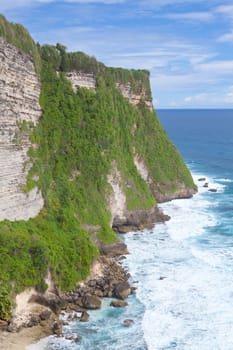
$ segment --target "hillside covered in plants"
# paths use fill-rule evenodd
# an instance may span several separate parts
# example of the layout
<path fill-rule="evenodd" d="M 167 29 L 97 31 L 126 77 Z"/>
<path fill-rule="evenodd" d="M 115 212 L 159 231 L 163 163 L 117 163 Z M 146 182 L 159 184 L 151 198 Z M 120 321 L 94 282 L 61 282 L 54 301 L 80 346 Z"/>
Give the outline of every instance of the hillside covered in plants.
<path fill-rule="evenodd" d="M 14 71 L 14 60 L 10 61 L 9 51 L 15 53 L 15 58 L 20 56 L 34 66 L 35 79 L 38 79 L 40 115 L 39 120 L 30 119 L 30 112 L 26 119 L 23 111 L 12 114 L 12 118 L 3 113 L 9 104 L 9 93 L 3 94 L 7 87 L 7 79 L 0 69 L 0 81 L 5 79 L 0 95 L 3 107 L 0 117 L 0 127 L 3 133 L 6 122 L 10 122 L 9 136 L 6 140 L 16 156 L 24 150 L 24 171 L 26 181 L 17 187 L 17 191 L 26 196 L 35 188 L 42 195 L 43 205 L 36 215 L 25 220 L 18 219 L 10 220 L 7 216 L 0 223 L 0 319 L 10 318 L 11 301 L 16 294 L 31 286 L 35 286 L 40 291 L 46 290 L 45 278 L 49 270 L 56 285 L 63 291 L 69 290 L 75 287 L 77 282 L 88 275 L 91 263 L 99 254 L 99 248 L 103 245 L 113 243 L 119 239 L 114 231 L 120 231 L 119 225 L 138 228 L 148 225 L 143 222 L 135 227 L 133 213 L 140 213 L 142 218 L 157 210 L 157 202 L 179 197 L 190 197 L 196 190 L 190 174 L 174 145 L 170 142 L 157 117 L 156 112 L 152 109 L 149 72 L 144 70 L 127 70 L 119 68 L 110 68 L 81 52 L 69 53 L 61 43 L 55 46 L 35 44 L 28 32 L 20 25 L 10 23 L 0 15 L 0 55 L 0 64 L 8 64 Z M 91 88 L 73 85 L 69 77 L 75 71 L 79 78 L 90 79 L 94 82 Z M 25 80 L 25 87 L 11 95 L 13 108 L 16 108 L 18 95 L 28 87 Z M 122 197 L 122 208 L 112 209 L 117 201 L 117 189 Z M 150 220 L 150 224 L 157 220 L 154 215 Z M 4 206 L 4 194 L 0 198 Z"/>

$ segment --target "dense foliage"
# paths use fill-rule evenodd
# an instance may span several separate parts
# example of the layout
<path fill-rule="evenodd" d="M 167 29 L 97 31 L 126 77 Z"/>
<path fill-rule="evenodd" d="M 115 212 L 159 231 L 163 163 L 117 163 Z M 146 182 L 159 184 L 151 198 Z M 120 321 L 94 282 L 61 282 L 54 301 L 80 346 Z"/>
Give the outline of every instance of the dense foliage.
<path fill-rule="evenodd" d="M 49 269 L 57 285 L 64 291 L 73 288 L 77 282 L 88 274 L 91 262 L 98 255 L 97 242 L 110 243 L 118 239 L 110 226 L 110 213 L 108 209 L 108 199 L 111 189 L 106 179 L 115 163 L 121 174 L 121 185 L 126 194 L 128 210 L 151 208 L 156 202 L 146 182 L 139 176 L 134 161 L 135 152 L 141 156 L 149 170 L 151 177 L 155 183 L 164 182 L 173 185 L 179 182 L 193 188 L 193 183 L 190 175 L 174 146 L 169 141 L 156 116 L 155 112 L 151 112 L 144 102 L 137 108 L 133 106 L 122 95 L 116 87 L 116 82 L 125 83 L 129 82 L 136 93 L 143 86 L 150 100 L 149 72 L 145 71 L 130 71 L 121 69 L 107 68 L 93 57 L 80 53 L 67 53 L 64 46 L 59 44 L 55 46 L 47 45 L 40 47 L 35 46 L 29 35 L 20 25 L 10 25 L 1 15 L 0 20 L 0 32 L 8 41 L 33 55 L 36 62 L 40 62 L 39 69 L 42 83 L 40 101 L 44 113 L 39 123 L 35 128 L 31 136 L 31 141 L 39 146 L 29 151 L 33 165 L 29 173 L 25 191 L 29 190 L 36 185 L 41 189 L 45 202 L 45 207 L 37 217 L 27 222 L 22 221 L 14 222 L 5 221 L 0 223 L 0 247 L 1 285 L 6 287 L 0 294 L 0 318 L 9 318 L 11 304 L 6 301 L 7 310 L 3 309 L 4 300 L 9 300 L 15 294 L 27 287 L 33 286 L 42 291 L 46 289 L 44 279 Z M 81 89 L 74 93 L 70 82 L 65 78 L 65 72 L 76 70 L 94 74 L 97 81 L 96 89 Z M 29 129 L 22 122 L 21 129 Z M 40 58 L 36 59 L 39 51 Z"/>

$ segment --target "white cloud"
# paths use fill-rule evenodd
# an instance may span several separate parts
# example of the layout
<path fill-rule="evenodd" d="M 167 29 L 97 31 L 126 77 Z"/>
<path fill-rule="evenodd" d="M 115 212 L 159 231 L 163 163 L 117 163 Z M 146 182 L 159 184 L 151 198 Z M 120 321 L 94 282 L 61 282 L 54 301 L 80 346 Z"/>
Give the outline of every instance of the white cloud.
<path fill-rule="evenodd" d="M 210 12 L 189 12 L 187 13 L 169 13 L 164 16 L 166 18 L 176 20 L 195 21 L 204 22 L 208 22 L 214 19 L 214 15 Z"/>
<path fill-rule="evenodd" d="M 38 4 L 43 4 L 54 3 L 58 0 L 15 0 L 10 1 L 0 0 L 0 13 L 3 11 L 10 10 L 14 10 L 17 8 L 21 8 L 25 7 L 34 6 Z M 118 4 L 126 2 L 128 0 L 63 0 L 60 2 L 67 3 L 71 3 L 90 4 L 102 4 Z"/>
<path fill-rule="evenodd" d="M 185 97 L 183 101 L 180 103 L 184 106 L 189 107 L 206 107 L 210 106 L 215 107 L 220 107 L 224 106 L 229 108 L 233 108 L 233 87 L 231 86 L 229 87 L 223 91 L 217 91 L 210 93 L 205 92 Z"/>
<path fill-rule="evenodd" d="M 220 5 L 222 6 L 218 6 L 215 10 L 216 12 L 229 15 L 232 16 L 233 16 L 233 5 Z"/>
<path fill-rule="evenodd" d="M 141 0 L 140 2 L 142 6 L 147 6 L 150 8 L 156 8 L 168 5 L 184 4 L 191 3 L 199 3 L 205 1 L 203 0 Z"/>
<path fill-rule="evenodd" d="M 218 61 L 214 61 L 201 64 L 197 65 L 196 68 L 197 69 L 201 72 L 216 75 L 214 76 L 229 75 L 233 77 L 233 60 L 220 60 Z"/>
<path fill-rule="evenodd" d="M 230 86 L 229 89 L 230 90 L 226 93 L 225 100 L 227 103 L 231 103 L 233 106 L 233 86 Z"/>
<path fill-rule="evenodd" d="M 217 41 L 224 43 L 224 42 L 228 42 L 233 44 L 233 31 L 232 31 L 228 33 L 226 33 L 217 38 Z"/>

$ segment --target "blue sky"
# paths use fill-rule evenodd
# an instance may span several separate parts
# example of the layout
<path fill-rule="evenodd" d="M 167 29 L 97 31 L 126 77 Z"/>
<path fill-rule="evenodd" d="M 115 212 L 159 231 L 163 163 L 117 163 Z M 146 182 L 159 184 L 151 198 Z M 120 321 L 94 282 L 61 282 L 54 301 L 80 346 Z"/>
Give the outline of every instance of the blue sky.
<path fill-rule="evenodd" d="M 107 65 L 129 68 L 145 68 L 151 71 L 151 84 L 155 108 L 233 108 L 233 5 L 232 0 L 67 0 L 56 1 L 52 0 L 0 0 L 0 13 L 4 14 L 8 20 L 20 23 L 27 27 L 35 40 L 41 43 L 62 43 L 71 51 L 82 51 L 94 56 Z"/>

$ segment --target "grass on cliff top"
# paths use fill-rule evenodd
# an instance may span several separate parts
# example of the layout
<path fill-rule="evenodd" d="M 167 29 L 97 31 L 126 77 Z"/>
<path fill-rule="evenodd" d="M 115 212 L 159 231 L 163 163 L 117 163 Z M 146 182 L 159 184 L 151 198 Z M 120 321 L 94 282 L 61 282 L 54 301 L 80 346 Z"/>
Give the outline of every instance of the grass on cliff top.
<path fill-rule="evenodd" d="M 7 42 L 11 44 L 17 48 L 23 51 L 23 52 L 32 56 L 34 60 L 35 66 L 37 73 L 39 73 L 41 64 L 40 62 L 40 58 L 39 47 L 34 41 L 29 33 L 22 25 L 8 22 L 4 16 L 0 14 L 0 37 L 4 37 L 6 41 Z"/>

